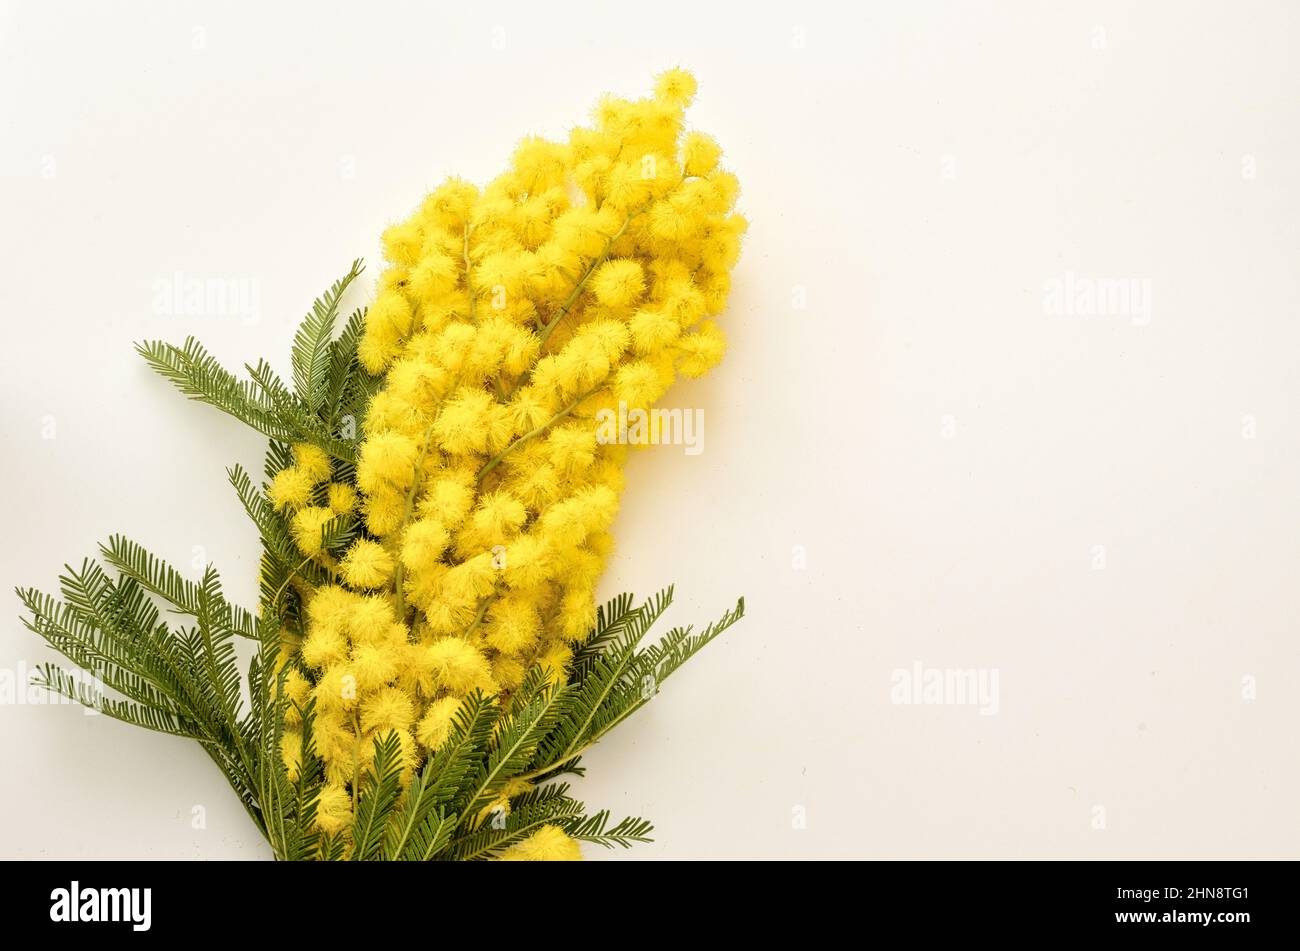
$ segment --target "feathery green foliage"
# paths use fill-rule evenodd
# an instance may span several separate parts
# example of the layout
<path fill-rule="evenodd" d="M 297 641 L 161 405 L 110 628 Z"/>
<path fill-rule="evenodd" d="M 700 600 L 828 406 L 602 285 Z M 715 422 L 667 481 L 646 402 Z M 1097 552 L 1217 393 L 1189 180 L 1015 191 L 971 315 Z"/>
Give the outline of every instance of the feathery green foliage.
<path fill-rule="evenodd" d="M 189 336 L 180 347 L 161 341 L 147 341 L 136 345 L 137 352 L 158 372 L 189 397 L 222 410 L 276 441 L 310 442 L 341 461 L 352 463 L 355 455 L 356 415 L 379 385 L 356 362 L 356 347 L 365 311 L 355 312 L 337 342 L 332 337 L 342 295 L 365 268 L 359 259 L 314 305 L 295 335 L 291 355 L 293 390 L 286 386 L 266 361 L 244 366 L 251 379 L 242 380 L 220 365 L 197 340 Z M 354 414 L 352 425 L 342 426 L 348 410 Z"/>

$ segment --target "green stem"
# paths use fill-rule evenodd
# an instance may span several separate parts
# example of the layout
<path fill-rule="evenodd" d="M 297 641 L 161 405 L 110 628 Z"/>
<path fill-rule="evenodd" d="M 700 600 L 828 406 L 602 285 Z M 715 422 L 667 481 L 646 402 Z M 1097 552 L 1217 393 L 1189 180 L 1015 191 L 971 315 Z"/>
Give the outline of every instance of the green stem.
<path fill-rule="evenodd" d="M 428 449 L 436 419 L 427 428 L 424 434 L 419 454 L 416 461 L 411 485 L 406 496 L 403 516 L 397 531 L 398 537 L 402 533 L 413 515 L 415 497 L 418 491 L 420 474 Z M 396 616 L 399 621 L 405 621 L 405 606 L 403 588 L 405 568 L 399 556 L 394 576 Z"/>
<path fill-rule="evenodd" d="M 593 261 L 552 319 L 543 329 L 540 335 L 539 350 L 543 347 L 554 329 L 567 314 L 596 270 L 608 259 L 614 245 L 626 232 L 633 218 L 645 210 L 644 206 L 628 213 L 618 231 L 608 238 L 599 256 Z"/>
<path fill-rule="evenodd" d="M 285 580 L 276 592 L 269 603 L 269 607 L 274 609 L 280 597 L 285 591 L 295 575 L 296 575 L 311 561 L 314 556 L 309 555 L 294 568 L 290 571 Z"/>
<path fill-rule="evenodd" d="M 477 302 L 471 279 L 471 262 L 469 244 L 471 226 L 467 223 L 464 230 L 463 255 L 465 270 L 465 277 L 469 307 L 469 315 L 471 320 L 476 319 Z"/>
<path fill-rule="evenodd" d="M 478 610 L 474 619 L 462 635 L 462 640 L 468 640 L 481 624 L 489 608 L 500 597 L 499 593 L 494 592 L 486 597 Z"/>
<path fill-rule="evenodd" d="M 594 740 L 562 759 L 522 775 L 511 777 L 515 781 L 531 782 L 553 771 L 563 765 L 581 756 L 598 741 Z M 620 718 L 619 723 L 624 718 Z"/>
<path fill-rule="evenodd" d="M 580 747 L 572 751 L 567 751 L 554 761 L 549 764 L 522 775 L 511 778 L 530 782 L 580 757 L 597 744 L 600 740 L 634 713 L 643 707 L 648 701 L 644 699 L 626 710 Z"/>
<path fill-rule="evenodd" d="M 484 477 L 489 473 L 510 453 L 520 446 L 541 434 L 556 423 L 568 416 L 582 402 L 600 389 L 600 385 L 578 397 L 571 403 L 542 424 L 531 431 L 517 438 L 484 465 L 477 475 L 477 480 L 480 484 Z"/>
<path fill-rule="evenodd" d="M 357 812 L 359 797 L 359 758 L 362 739 L 360 722 L 358 713 L 354 711 L 352 719 L 356 737 L 353 753 L 352 809 L 354 820 Z"/>
<path fill-rule="evenodd" d="M 539 354 L 544 347 L 550 335 L 571 309 L 594 273 L 608 258 L 615 243 L 624 235 L 632 220 L 649 206 L 647 205 L 629 212 L 619 230 L 608 238 L 599 256 L 594 259 L 550 321 L 543 326 L 539 334 Z M 524 378 L 521 375 L 504 395 L 507 401 L 519 387 Z"/>

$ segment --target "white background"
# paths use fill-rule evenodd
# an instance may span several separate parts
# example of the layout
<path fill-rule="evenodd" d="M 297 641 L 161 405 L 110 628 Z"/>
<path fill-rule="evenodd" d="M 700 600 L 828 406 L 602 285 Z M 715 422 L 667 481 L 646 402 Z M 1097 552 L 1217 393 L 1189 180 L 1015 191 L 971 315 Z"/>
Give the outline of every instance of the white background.
<path fill-rule="evenodd" d="M 241 601 L 253 603 L 258 544 L 222 473 L 235 460 L 259 472 L 262 438 L 210 409 L 182 401 L 131 352 L 132 340 L 197 334 L 229 365 L 265 355 L 282 368 L 300 314 L 357 254 L 377 263 L 377 235 L 449 173 L 486 181 L 525 132 L 562 136 L 604 92 L 644 95 L 655 72 L 680 62 L 697 72 L 701 93 L 689 119 L 723 143 L 752 221 L 726 322 L 732 349 L 712 377 L 675 388 L 667 404 L 705 409 L 705 452 L 654 449 L 633 460 L 605 594 L 678 583 L 671 622 L 707 621 L 744 593 L 750 615 L 590 757 L 580 793 L 591 805 L 654 818 L 658 837 L 639 857 L 1294 857 L 1300 852 L 1296 582 L 1300 561 L 1299 191 L 1300 13 L 1286 2 L 744 4 L 744 15 L 664 0 L 648 4 L 474 4 L 14 3 L 0 4 L 1 495 L 7 508 L 0 582 L 53 588 L 59 567 L 121 530 L 182 565 L 209 558 Z M 268 857 L 246 817 L 198 746 L 58 707 L 0 706 L 0 851 L 11 857 Z M 999 709 L 891 704 L 891 672 L 912 666 L 997 670 Z M 1049 314 L 1045 289 L 1067 275 L 1150 282 L 1150 317 Z M 156 314 L 155 284 L 177 275 L 256 286 L 259 318 Z M 50 659 L 9 600 L 0 629 L 0 670 Z"/>

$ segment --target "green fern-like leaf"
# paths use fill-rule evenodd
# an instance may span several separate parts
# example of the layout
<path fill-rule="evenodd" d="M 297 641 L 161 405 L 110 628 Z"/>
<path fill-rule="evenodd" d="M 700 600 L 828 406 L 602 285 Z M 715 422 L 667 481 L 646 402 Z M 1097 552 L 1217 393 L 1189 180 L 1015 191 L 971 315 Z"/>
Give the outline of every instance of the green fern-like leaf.
<path fill-rule="evenodd" d="M 448 815 L 440 810 L 432 810 L 426 817 L 420 826 L 413 831 L 399 858 L 408 861 L 430 861 L 438 857 L 447 847 L 460 818 L 454 815 Z"/>
<path fill-rule="evenodd" d="M 256 383 L 239 379 L 223 367 L 194 337 L 188 337 L 180 347 L 161 341 L 145 341 L 136 345 L 136 350 L 154 370 L 170 381 L 187 397 L 210 405 L 236 418 L 272 439 L 293 440 L 299 436 L 280 416 L 275 405 L 263 395 Z"/>
<path fill-rule="evenodd" d="M 497 726 L 489 755 L 476 772 L 462 811 L 464 815 L 473 816 L 490 804 L 511 778 L 523 773 L 539 745 L 564 714 L 571 692 L 567 685 L 551 684 L 538 691 L 526 705 L 501 719 Z"/>
<path fill-rule="evenodd" d="M 331 433 L 341 438 L 355 438 L 370 401 L 382 386 L 383 378 L 370 375 L 360 363 L 357 351 L 364 328 L 365 309 L 359 309 L 350 316 L 341 333 L 331 344 L 326 402 L 322 412 L 329 423 Z M 351 417 L 351 435 L 345 435 L 343 429 L 346 417 Z"/>
<path fill-rule="evenodd" d="M 610 813 L 605 809 L 593 815 L 571 820 L 562 826 L 565 832 L 574 838 L 600 845 L 607 848 L 621 847 L 630 849 L 634 843 L 647 843 L 653 841 L 650 835 L 654 828 L 652 823 L 640 817 L 627 817 L 609 827 Z"/>
<path fill-rule="evenodd" d="M 460 812 L 469 795 L 469 788 L 475 777 L 475 772 L 491 742 L 499 708 L 494 701 L 476 690 L 462 701 L 454 716 L 448 738 L 430 759 L 424 770 L 434 777 L 423 792 L 433 807 L 447 807 L 448 812 Z"/>
<path fill-rule="evenodd" d="M 200 607 L 200 591 L 198 586 L 184 578 L 180 573 L 136 543 L 120 535 L 113 535 L 101 549 L 104 558 L 122 573 L 137 580 L 144 587 L 168 601 L 176 610 L 196 617 Z M 246 611 L 230 604 L 221 596 L 220 587 L 214 576 L 214 588 L 209 592 L 211 617 L 212 622 L 223 626 L 244 637 L 256 638 L 257 621 Z"/>
<path fill-rule="evenodd" d="M 395 731 L 375 738 L 373 768 L 363 785 L 352 825 L 353 845 L 352 860 L 364 860 L 370 858 L 381 849 L 384 843 L 386 826 L 392 814 L 401 791 L 402 756 L 399 738 Z"/>
<path fill-rule="evenodd" d="M 32 678 L 32 684 L 118 720 L 158 732 L 195 739 L 202 739 L 201 735 L 188 728 L 181 720 L 171 713 L 139 703 L 116 699 L 98 694 L 81 680 L 54 664 L 42 664 L 37 667 Z"/>
<path fill-rule="evenodd" d="M 586 811 L 583 804 L 567 795 L 568 788 L 564 783 L 540 788 L 514 799 L 508 813 L 501 811 L 487 817 L 480 826 L 454 839 L 449 848 L 451 857 L 460 861 L 480 860 L 492 857 L 546 825 L 553 824 L 563 827 L 581 819 Z"/>
<path fill-rule="evenodd" d="M 361 259 L 356 259 L 346 274 L 332 285 L 330 289 L 316 301 L 295 335 L 291 356 L 293 382 L 296 394 L 311 412 L 318 413 L 327 402 L 332 336 L 341 298 L 349 286 L 361 273 L 364 268 Z"/>
<path fill-rule="evenodd" d="M 617 690 L 636 659 L 636 646 L 650 628 L 671 605 L 673 590 L 670 586 L 637 609 L 623 611 L 601 635 L 601 649 L 598 655 L 584 659 L 584 664 L 574 672 L 574 689 L 569 714 L 558 729 L 547 738 L 537 752 L 542 762 L 565 762 L 595 741 L 593 727 L 602 713 L 602 707 Z"/>

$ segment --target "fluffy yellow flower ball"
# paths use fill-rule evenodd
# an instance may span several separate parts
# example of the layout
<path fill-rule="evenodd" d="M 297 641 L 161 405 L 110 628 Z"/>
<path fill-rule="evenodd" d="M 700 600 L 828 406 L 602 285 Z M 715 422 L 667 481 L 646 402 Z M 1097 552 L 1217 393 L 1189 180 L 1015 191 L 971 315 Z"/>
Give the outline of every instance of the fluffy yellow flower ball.
<path fill-rule="evenodd" d="M 505 850 L 500 857 L 500 861 L 580 861 L 582 857 L 578 842 L 566 834 L 558 826 L 547 824 L 525 839 Z"/>

